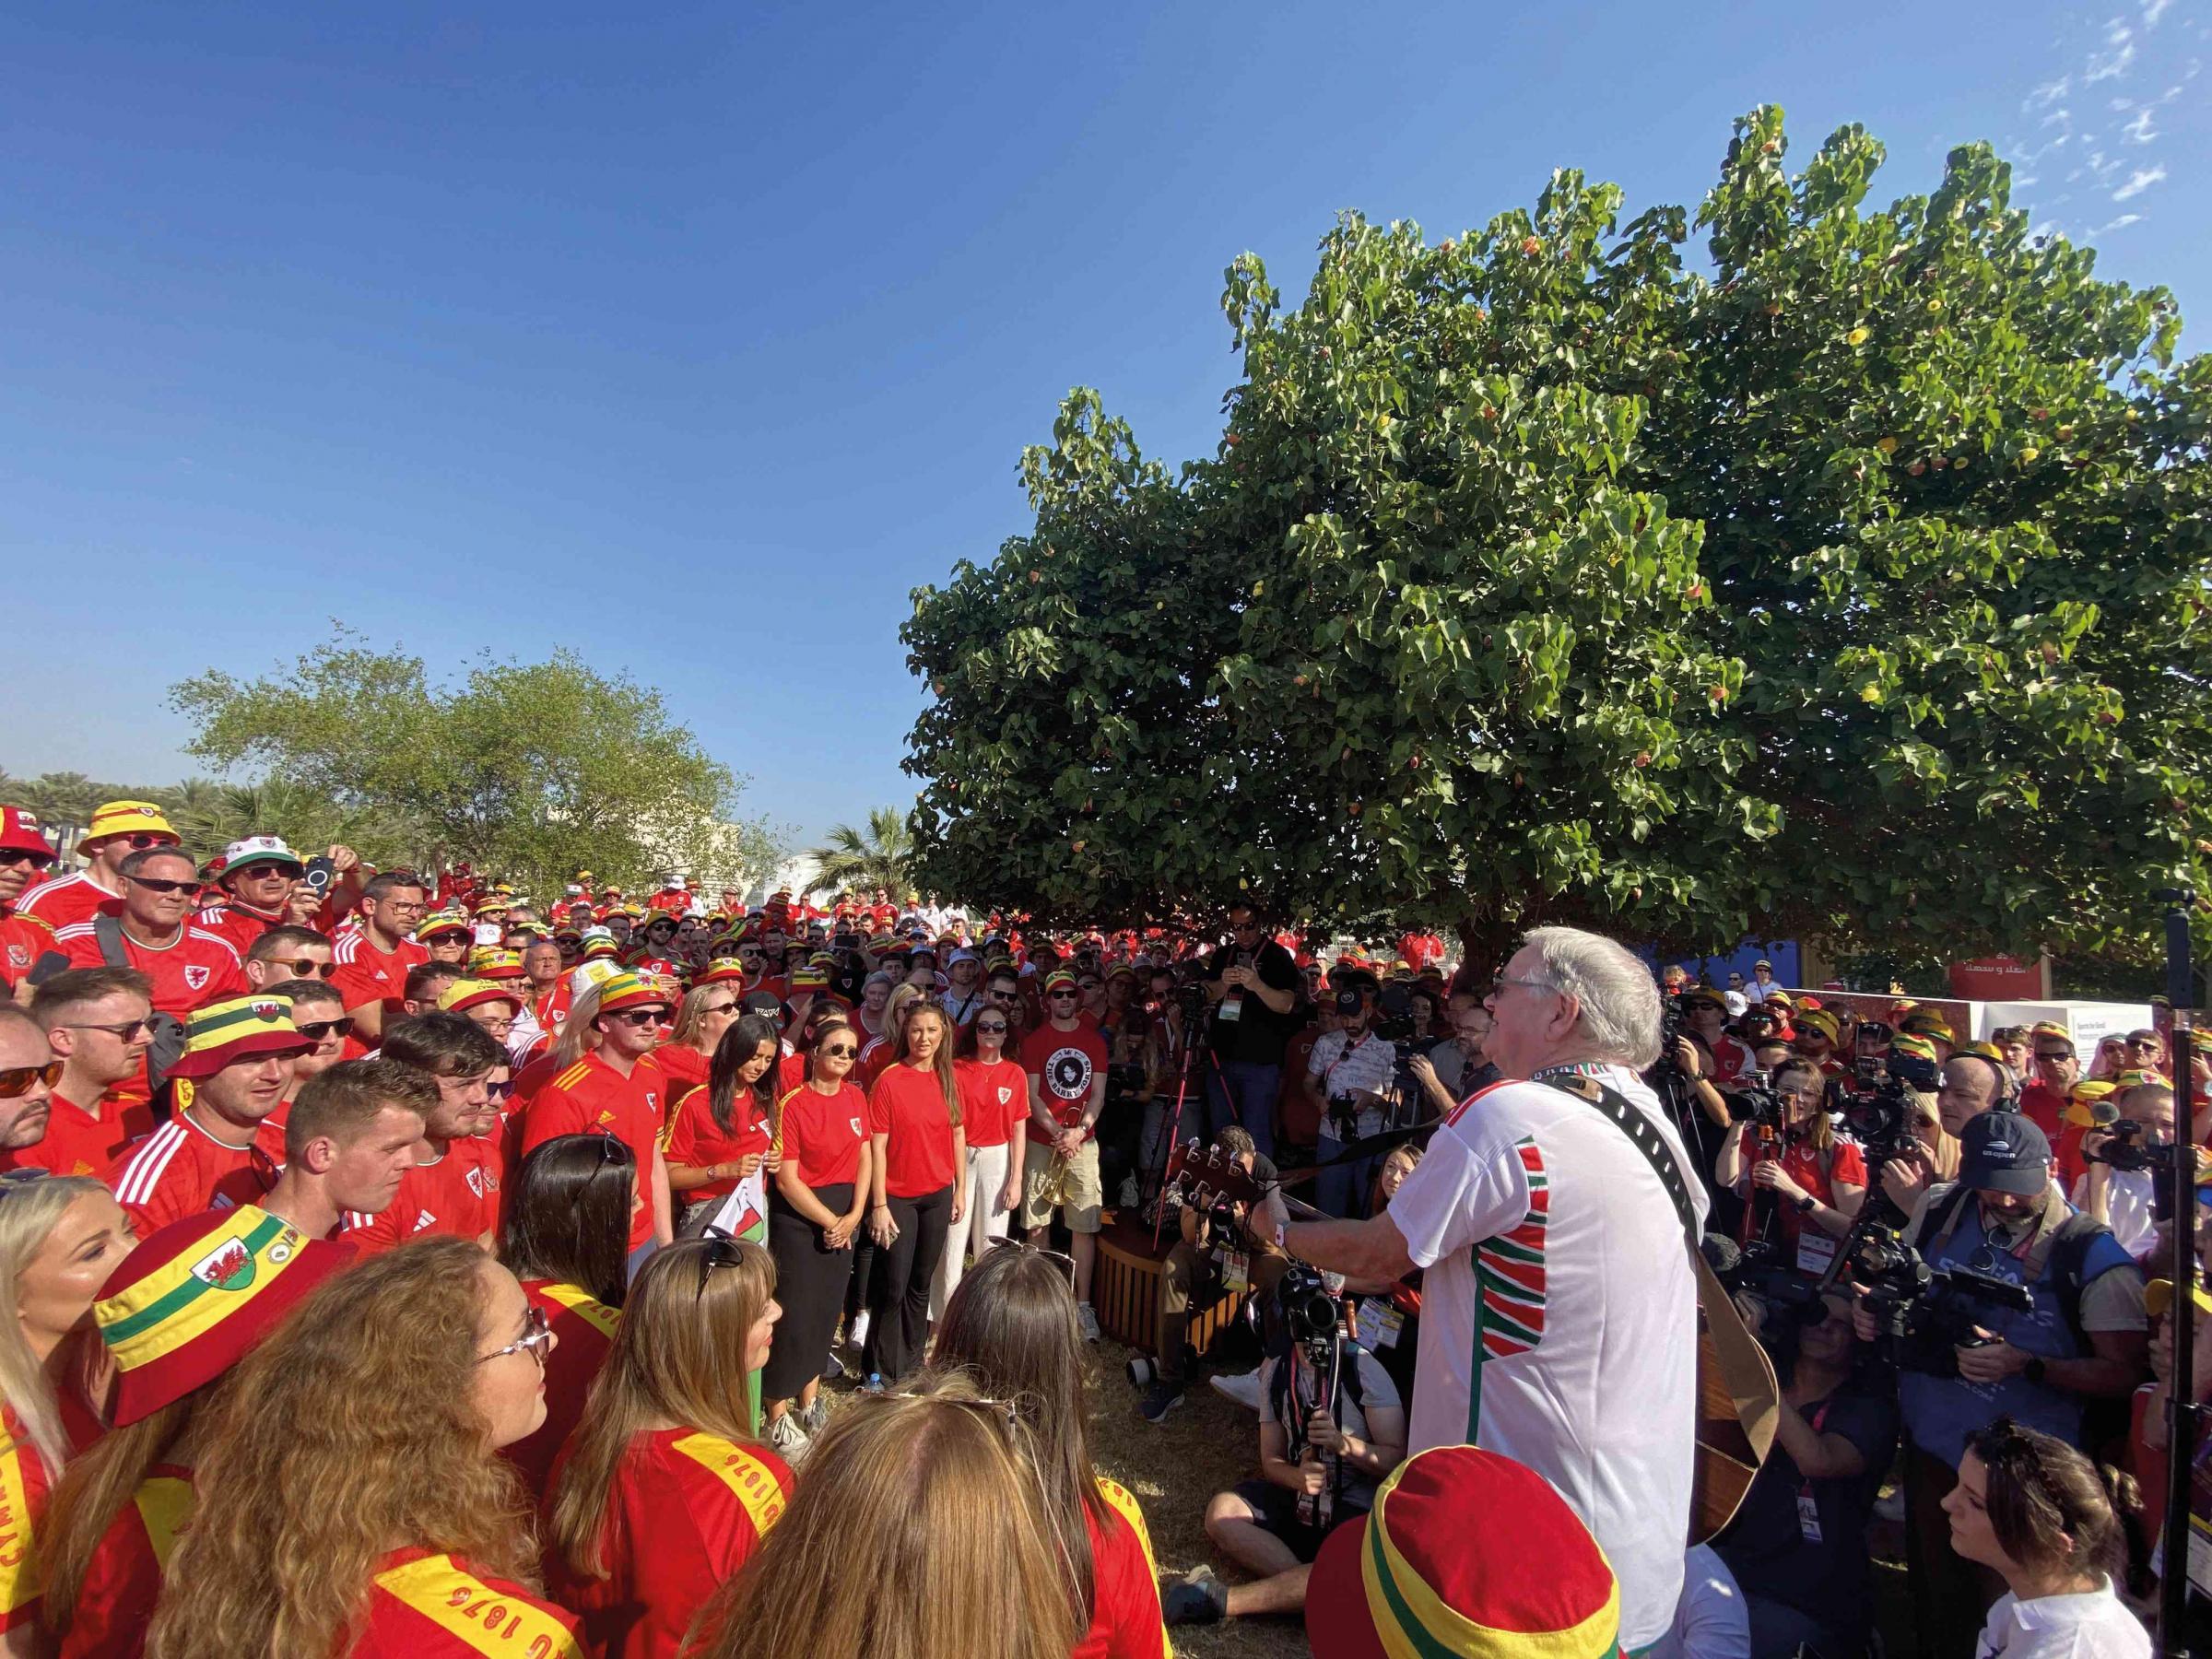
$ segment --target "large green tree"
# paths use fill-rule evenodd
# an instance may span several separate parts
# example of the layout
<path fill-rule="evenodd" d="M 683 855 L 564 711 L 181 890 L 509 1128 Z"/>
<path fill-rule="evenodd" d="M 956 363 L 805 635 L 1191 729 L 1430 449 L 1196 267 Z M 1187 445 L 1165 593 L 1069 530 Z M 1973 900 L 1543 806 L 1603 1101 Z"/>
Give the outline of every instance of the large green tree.
<path fill-rule="evenodd" d="M 1956 150 L 1934 195 L 1863 207 L 1880 147 L 1847 127 L 1791 177 L 1778 111 L 1748 114 L 1701 209 L 1711 273 L 1685 268 L 1690 215 L 1664 206 L 1620 226 L 1620 190 L 1559 172 L 1535 206 L 1442 242 L 1347 215 L 1325 239 L 1305 302 L 1287 312 L 1254 257 L 1232 265 L 1224 302 L 1244 360 L 1218 454 L 1169 476 L 1083 391 L 1022 466 L 1037 524 L 917 601 L 903 637 L 935 695 L 915 729 L 908 767 L 928 782 L 914 818 L 924 879 L 1054 919 L 1162 917 L 1253 888 L 1291 914 L 1355 927 L 1396 915 L 1452 925 L 1479 952 L 1534 920 L 1566 920 L 1693 947 L 1764 931 L 1952 948 L 2146 936 L 2153 886 L 2203 876 L 2206 436 L 2212 390 L 2204 359 L 2172 361 L 2179 324 L 2167 295 L 2095 280 L 2088 251 L 2030 236 L 1986 147 Z"/>
<path fill-rule="evenodd" d="M 586 867 L 600 880 L 635 886 L 665 869 L 685 870 L 705 882 L 745 887 L 771 868 L 779 849 L 765 824 L 737 818 L 738 781 L 667 713 L 659 695 L 621 677 L 605 677 L 566 652 L 536 665 L 481 659 L 453 686 L 433 683 L 419 657 L 375 650 L 343 633 L 302 655 L 289 673 L 245 683 L 214 670 L 172 688 L 171 702 L 196 728 L 191 751 L 222 767 L 243 767 L 276 783 L 314 793 L 349 809 L 403 818 L 430 858 L 465 859 L 545 893 Z"/>

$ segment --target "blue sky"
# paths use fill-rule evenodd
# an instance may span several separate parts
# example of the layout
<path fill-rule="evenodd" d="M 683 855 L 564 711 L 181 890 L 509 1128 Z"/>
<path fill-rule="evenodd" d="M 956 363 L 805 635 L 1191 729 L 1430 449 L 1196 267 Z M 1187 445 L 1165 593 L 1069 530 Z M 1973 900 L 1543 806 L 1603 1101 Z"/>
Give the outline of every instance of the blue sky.
<path fill-rule="evenodd" d="M 1948 145 L 1988 136 L 2016 160 L 2037 220 L 2091 236 L 2106 274 L 2173 287 L 2187 315 L 2209 306 L 2212 0 L 2136 0 L 2096 6 L 1861 2 L 1848 6 L 589 6 L 14 7 L 0 25 L 0 551 L 12 568 L 0 765 L 160 782 L 193 771 L 165 688 L 209 665 L 261 674 L 324 636 L 330 618 L 453 670 L 483 647 L 535 658 L 559 644 L 657 686 L 719 758 L 754 779 L 747 806 L 807 835 L 913 791 L 897 766 L 920 699 L 895 636 L 912 590 L 1025 525 L 1014 465 L 1070 385 L 1090 384 L 1169 462 L 1212 450 L 1235 363 L 1217 305 L 1225 265 L 1252 248 L 1294 299 L 1336 209 L 1417 219 L 1437 239 L 1531 200 L 1555 165 L 1621 181 L 1630 206 L 1697 199 L 1714 174 L 1735 114 L 1763 100 L 1786 106 L 1796 157 L 1853 119 L 1889 146 L 1877 197 L 1932 186 Z"/>

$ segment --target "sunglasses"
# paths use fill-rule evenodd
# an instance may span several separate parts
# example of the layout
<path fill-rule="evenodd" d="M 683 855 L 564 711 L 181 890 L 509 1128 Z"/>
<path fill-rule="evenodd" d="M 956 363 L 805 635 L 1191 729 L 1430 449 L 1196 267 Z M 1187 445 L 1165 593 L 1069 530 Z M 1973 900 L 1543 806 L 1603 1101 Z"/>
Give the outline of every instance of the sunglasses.
<path fill-rule="evenodd" d="M 992 1022 L 977 1021 L 974 1028 L 979 1034 L 1006 1034 L 1010 1028 L 1004 1022 Z"/>
<path fill-rule="evenodd" d="M 477 1363 L 480 1364 L 525 1351 L 530 1352 L 542 1368 L 547 1359 L 546 1350 L 551 1340 L 552 1334 L 547 1315 L 542 1309 L 533 1305 L 526 1312 L 523 1335 L 518 1340 L 490 1353 L 477 1357 Z"/>
<path fill-rule="evenodd" d="M 225 874 L 240 877 L 276 877 L 291 880 L 300 878 L 304 872 L 300 865 L 279 863 L 265 862 L 229 870 Z"/>
<path fill-rule="evenodd" d="M 740 1005 L 733 1001 L 720 1004 L 703 1006 L 697 1011 L 702 1017 L 730 1014 L 738 1011 Z"/>
<path fill-rule="evenodd" d="M 658 1022 L 664 1016 L 665 1010 L 658 1008 L 641 1008 L 619 1012 L 611 1017 L 617 1020 L 635 1027 L 641 1027 Z"/>
<path fill-rule="evenodd" d="M 112 1024 L 82 1023 L 65 1024 L 59 1029 L 102 1031 L 124 1041 L 129 1041 L 151 1035 L 152 1028 L 149 1018 L 141 1018 L 133 1021 Z"/>
<path fill-rule="evenodd" d="M 197 878 L 182 879 L 148 878 L 130 875 L 126 879 L 137 886 L 157 893 L 190 895 L 197 892 L 202 885 Z"/>
<path fill-rule="evenodd" d="M 270 966 L 284 969 L 288 977 L 298 979 L 315 978 L 328 980 L 335 978 L 335 961 L 293 960 L 274 963 Z"/>
<path fill-rule="evenodd" d="M 858 1049 L 854 1046 L 848 1044 L 834 1044 L 824 1047 L 821 1052 L 824 1057 L 852 1058 L 857 1056 Z"/>
<path fill-rule="evenodd" d="M 51 1088 L 60 1081 L 65 1066 L 58 1058 L 40 1066 L 21 1067 L 0 1070 L 0 1099 L 12 1099 L 25 1096 L 37 1084 L 42 1083 Z"/>
<path fill-rule="evenodd" d="M 1056 989 L 1047 994 L 1049 1000 L 1075 1000 L 1079 994 L 1076 990 L 1068 989 Z"/>
<path fill-rule="evenodd" d="M 54 862 L 53 854 L 12 849 L 0 849 L 0 867 L 11 867 L 27 864 L 41 869 L 48 867 Z"/>
<path fill-rule="evenodd" d="M 493 1082 L 487 1082 L 485 1086 L 488 1099 L 495 1101 L 508 1099 L 514 1093 L 515 1085 L 512 1078 L 504 1081 Z"/>
<path fill-rule="evenodd" d="M 720 1268 L 736 1266 L 742 1262 L 743 1256 L 736 1239 L 720 1228 L 711 1226 L 701 1239 L 703 1247 L 699 1253 L 700 1265 L 695 1288 L 695 1303 L 703 1296 L 712 1272 Z"/>
<path fill-rule="evenodd" d="M 2037 1051 L 2033 1056 L 2036 1064 L 2061 1065 L 2074 1056 L 2061 1052 Z"/>
<path fill-rule="evenodd" d="M 296 1026 L 300 1035 L 318 1044 L 334 1032 L 342 1039 L 351 1035 L 355 1023 L 353 1017 L 347 1016 L 329 1020 L 300 1023 Z"/>

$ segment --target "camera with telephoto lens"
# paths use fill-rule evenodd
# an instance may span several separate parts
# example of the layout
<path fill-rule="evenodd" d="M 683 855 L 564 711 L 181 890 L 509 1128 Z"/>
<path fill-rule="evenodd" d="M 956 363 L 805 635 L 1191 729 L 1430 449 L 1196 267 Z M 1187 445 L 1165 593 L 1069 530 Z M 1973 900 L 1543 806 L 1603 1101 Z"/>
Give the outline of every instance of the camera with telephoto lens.
<path fill-rule="evenodd" d="M 1877 1327 L 1879 1357 L 1895 1367 L 1945 1379 L 1958 1376 L 1957 1348 L 1985 1343 L 1975 1330 L 1993 1309 L 2031 1313 L 2033 1299 L 2027 1288 L 1992 1275 L 1962 1267 L 1932 1268 L 1895 1229 L 1877 1226 L 1866 1230 L 1851 1258 Z"/>
<path fill-rule="evenodd" d="M 1784 1123 L 1781 1099 L 1771 1086 L 1771 1074 L 1764 1068 L 1755 1067 L 1742 1075 L 1736 1087 L 1722 1095 L 1733 1124 L 1750 1124 L 1779 1131 Z"/>
<path fill-rule="evenodd" d="M 1284 1327 L 1293 1342 L 1308 1347 L 1326 1347 L 1334 1343 L 1339 1332 L 1340 1306 L 1319 1269 L 1301 1262 L 1293 1262 L 1277 1284 L 1276 1295 Z"/>
<path fill-rule="evenodd" d="M 1732 1295 L 1755 1301 L 1761 1314 L 1757 1325 L 1758 1339 L 1772 1352 L 1793 1352 L 1798 1329 L 1820 1323 L 1827 1316 L 1822 1293 L 1816 1282 L 1796 1271 L 1781 1246 L 1762 1241 L 1740 1247 L 1721 1234 L 1707 1233 L 1700 1242 L 1700 1250 L 1718 1282 Z"/>

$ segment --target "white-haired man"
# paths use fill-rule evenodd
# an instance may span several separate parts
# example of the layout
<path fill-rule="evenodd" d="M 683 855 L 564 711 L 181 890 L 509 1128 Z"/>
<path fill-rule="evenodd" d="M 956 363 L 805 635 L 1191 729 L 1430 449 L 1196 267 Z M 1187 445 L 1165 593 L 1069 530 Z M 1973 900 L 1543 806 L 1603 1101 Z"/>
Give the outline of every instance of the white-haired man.
<path fill-rule="evenodd" d="M 1594 1081 L 1618 1097 L 1662 1156 L 1673 1159 L 1702 1221 L 1706 1199 L 1687 1150 L 1640 1074 L 1660 1053 L 1660 1006 L 1651 972 L 1623 947 L 1594 935 L 1557 927 L 1532 930 L 1491 988 L 1487 1054 L 1507 1078 L 1474 1094 L 1438 1127 L 1422 1161 L 1382 1214 L 1364 1222 L 1286 1223 L 1278 1198 L 1268 1204 L 1290 1255 L 1356 1277 L 1394 1279 L 1418 1266 L 1426 1269 L 1410 1453 L 1464 1441 L 1517 1459 L 1552 1481 L 1590 1526 L 1620 1580 L 1622 1648 L 1641 1649 L 1670 1630 L 1680 1588 L 1693 1476 L 1698 1296 L 1678 1214 L 1644 1153 L 1594 1104 L 1551 1083 Z"/>

